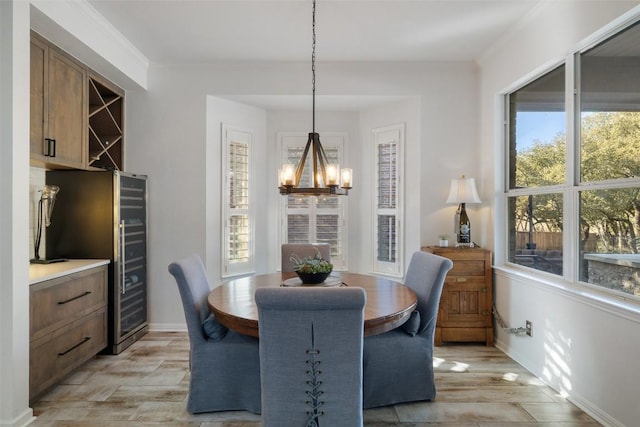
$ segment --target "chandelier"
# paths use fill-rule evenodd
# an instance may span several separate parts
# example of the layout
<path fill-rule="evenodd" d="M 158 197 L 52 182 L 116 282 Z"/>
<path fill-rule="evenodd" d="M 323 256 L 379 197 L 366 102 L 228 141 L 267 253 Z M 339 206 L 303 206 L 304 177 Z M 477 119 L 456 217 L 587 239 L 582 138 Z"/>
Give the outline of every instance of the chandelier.
<path fill-rule="evenodd" d="M 316 1 L 313 0 L 312 19 L 312 60 L 311 64 L 312 74 L 312 132 L 308 134 L 308 140 L 301 158 L 296 168 L 290 163 L 284 164 L 279 171 L 279 186 L 280 194 L 285 195 L 291 194 L 315 196 L 322 195 L 348 195 L 348 190 L 352 188 L 352 168 L 340 168 L 338 164 L 330 164 L 321 143 L 319 134 L 315 132 L 315 98 L 316 80 L 315 76 L 316 22 L 315 16 L 316 12 Z M 313 187 L 299 187 L 307 157 L 311 153 L 313 163 L 312 167 Z"/>

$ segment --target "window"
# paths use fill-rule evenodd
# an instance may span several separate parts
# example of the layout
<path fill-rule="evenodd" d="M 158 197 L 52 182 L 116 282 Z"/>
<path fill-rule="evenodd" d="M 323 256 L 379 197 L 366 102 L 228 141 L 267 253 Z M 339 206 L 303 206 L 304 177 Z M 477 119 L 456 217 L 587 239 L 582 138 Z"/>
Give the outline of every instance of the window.
<path fill-rule="evenodd" d="M 604 41 L 572 56 L 575 73 L 565 77 L 565 65 L 561 66 L 506 96 L 508 152 L 506 194 L 508 221 L 508 261 L 561 276 L 620 295 L 640 297 L 640 78 L 640 24 L 636 23 Z M 575 96 L 565 101 L 565 80 L 571 83 Z M 568 133 L 565 124 L 570 124 Z"/>
<path fill-rule="evenodd" d="M 374 225 L 375 247 L 374 272 L 391 275 L 402 276 L 404 269 L 402 245 L 402 205 L 403 207 L 400 173 L 403 169 L 401 152 L 404 144 L 404 125 L 399 125 L 392 126 L 373 130 L 373 137 L 375 157 L 374 165 L 375 169 L 376 193 L 374 200 Z"/>
<path fill-rule="evenodd" d="M 563 213 L 563 197 L 558 187 L 565 182 L 566 143 L 565 84 L 565 69 L 564 64 L 507 96 L 509 119 L 509 149 L 508 192 L 509 261 L 532 268 L 562 275 Z"/>
<path fill-rule="evenodd" d="M 222 273 L 223 277 L 251 273 L 254 269 L 254 255 L 253 244 L 254 238 L 253 215 L 250 202 L 251 141 L 253 137 L 252 133 L 222 125 L 222 139 L 223 177 L 222 208 L 223 224 Z"/>
<path fill-rule="evenodd" d="M 281 229 L 281 243 L 329 243 L 331 247 L 331 262 L 336 270 L 343 270 L 347 268 L 346 232 L 345 228 L 346 202 L 345 196 L 309 196 L 289 195 L 282 196 L 283 222 Z M 300 133 L 282 133 L 277 136 L 280 143 L 283 163 L 289 163 L 297 165 L 303 153 L 308 135 Z M 321 133 L 321 142 L 327 156 L 329 163 L 342 164 L 344 159 L 342 157 L 343 147 L 346 140 L 346 134 L 326 133 Z M 307 158 L 301 179 L 301 186 L 312 187 L 312 160 Z"/>
<path fill-rule="evenodd" d="M 579 174 L 581 186 L 578 194 L 579 214 L 579 279 L 584 282 L 640 297 L 640 84 L 640 52 L 637 48 L 640 43 L 640 24 L 637 23 L 607 40 L 576 56 L 580 64 L 579 89 Z"/>

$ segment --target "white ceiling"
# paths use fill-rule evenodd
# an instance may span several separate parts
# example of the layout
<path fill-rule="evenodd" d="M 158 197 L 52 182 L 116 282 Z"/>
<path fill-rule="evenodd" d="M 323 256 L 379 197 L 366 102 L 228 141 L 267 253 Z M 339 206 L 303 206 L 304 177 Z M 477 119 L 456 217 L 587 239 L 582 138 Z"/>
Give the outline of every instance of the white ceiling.
<path fill-rule="evenodd" d="M 219 61 L 308 61 L 311 55 L 311 0 L 89 0 L 90 4 L 116 28 L 153 63 L 174 64 L 204 64 Z M 463 61 L 476 59 L 494 43 L 502 37 L 542 0 L 317 0 L 317 61 Z"/>
<path fill-rule="evenodd" d="M 311 61 L 312 0 L 88 0 L 91 5 L 154 64 L 207 64 L 222 62 Z M 316 57 L 318 63 L 336 61 L 473 61 L 504 36 L 542 0 L 317 0 L 316 23 L 317 42 Z M 401 97 L 349 96 L 333 97 L 323 96 L 319 90 L 316 106 L 318 110 L 357 111 L 396 100 Z M 308 110 L 311 106 L 310 96 L 232 96 L 228 98 L 267 109 Z"/>

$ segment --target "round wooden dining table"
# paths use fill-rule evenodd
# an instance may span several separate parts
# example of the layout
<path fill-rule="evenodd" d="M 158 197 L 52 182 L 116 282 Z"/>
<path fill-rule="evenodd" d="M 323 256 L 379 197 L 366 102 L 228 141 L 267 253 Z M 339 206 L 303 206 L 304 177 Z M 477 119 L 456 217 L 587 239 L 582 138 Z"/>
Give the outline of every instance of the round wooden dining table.
<path fill-rule="evenodd" d="M 365 290 L 367 298 L 364 315 L 364 336 L 370 336 L 386 332 L 403 324 L 417 305 L 417 296 L 411 289 L 404 285 L 388 279 L 362 274 L 343 272 L 333 272 L 324 285 L 360 287 Z M 213 289 L 208 296 L 208 306 L 219 322 L 228 328 L 243 334 L 258 337 L 259 320 L 257 307 L 254 298 L 255 290 L 260 287 L 302 286 L 297 281 L 295 273 L 272 273 L 246 277 L 226 282 Z"/>

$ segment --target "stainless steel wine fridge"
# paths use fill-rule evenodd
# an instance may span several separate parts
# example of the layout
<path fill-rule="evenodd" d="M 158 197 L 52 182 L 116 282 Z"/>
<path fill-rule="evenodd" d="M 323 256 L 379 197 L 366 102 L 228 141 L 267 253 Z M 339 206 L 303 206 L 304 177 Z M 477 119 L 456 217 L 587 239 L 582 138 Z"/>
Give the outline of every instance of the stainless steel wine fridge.
<path fill-rule="evenodd" d="M 55 219 L 46 231 L 46 257 L 87 259 L 91 258 L 110 259 L 109 274 L 109 340 L 105 353 L 118 354 L 148 332 L 147 308 L 147 176 L 116 171 L 95 171 L 63 170 L 46 172 L 46 182 L 60 187 L 56 204 Z"/>

